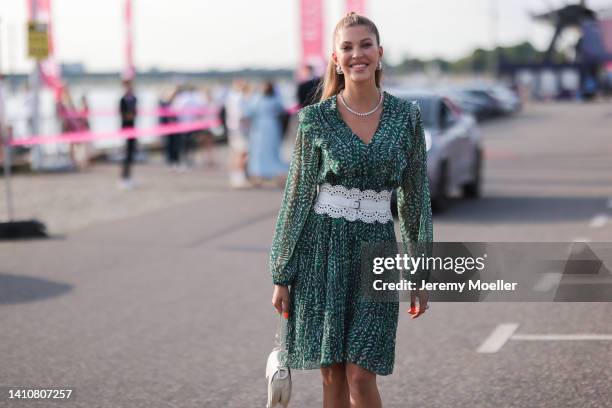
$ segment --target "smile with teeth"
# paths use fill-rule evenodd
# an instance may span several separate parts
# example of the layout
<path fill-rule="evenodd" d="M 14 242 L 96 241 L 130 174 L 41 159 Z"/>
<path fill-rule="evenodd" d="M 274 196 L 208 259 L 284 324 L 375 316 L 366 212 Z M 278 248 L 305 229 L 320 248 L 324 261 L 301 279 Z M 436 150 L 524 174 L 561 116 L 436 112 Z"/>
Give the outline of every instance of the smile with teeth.
<path fill-rule="evenodd" d="M 368 66 L 368 64 L 362 63 L 360 64 L 353 64 L 349 66 L 352 68 L 364 68 Z"/>

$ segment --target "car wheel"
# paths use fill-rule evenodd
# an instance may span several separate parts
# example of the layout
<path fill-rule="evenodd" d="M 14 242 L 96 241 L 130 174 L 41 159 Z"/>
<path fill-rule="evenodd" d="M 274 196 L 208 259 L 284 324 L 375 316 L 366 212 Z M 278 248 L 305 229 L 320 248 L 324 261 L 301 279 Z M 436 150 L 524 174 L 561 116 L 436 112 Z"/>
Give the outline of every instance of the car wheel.
<path fill-rule="evenodd" d="M 480 197 L 481 193 L 482 176 L 482 151 L 479 149 L 477 149 L 476 154 L 476 158 L 474 162 L 474 177 L 472 181 L 462 186 L 462 193 L 463 197 L 468 199 L 472 199 Z"/>
<path fill-rule="evenodd" d="M 438 184 L 435 193 L 432 198 L 431 202 L 433 211 L 438 213 L 443 212 L 448 208 L 448 178 L 447 163 L 443 162 L 440 167 L 440 170 Z"/>

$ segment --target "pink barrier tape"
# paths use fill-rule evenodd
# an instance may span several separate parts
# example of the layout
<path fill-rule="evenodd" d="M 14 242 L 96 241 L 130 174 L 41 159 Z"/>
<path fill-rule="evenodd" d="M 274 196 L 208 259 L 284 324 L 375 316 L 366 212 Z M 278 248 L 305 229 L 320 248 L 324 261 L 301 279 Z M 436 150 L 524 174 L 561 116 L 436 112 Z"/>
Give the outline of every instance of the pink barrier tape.
<path fill-rule="evenodd" d="M 219 108 L 209 108 L 187 109 L 178 110 L 170 108 L 143 109 L 137 111 L 137 116 L 175 117 L 183 115 L 215 115 L 219 114 L 220 110 Z M 70 111 L 59 116 L 67 118 L 92 117 L 98 117 L 102 116 L 111 117 L 120 115 L 117 111 L 109 110 L 98 110 L 94 111 L 83 112 L 79 111 Z M 286 112 L 290 114 L 294 114 L 298 112 L 300 108 L 300 105 L 294 105 L 286 109 Z"/>
<path fill-rule="evenodd" d="M 155 109 L 141 109 L 137 110 L 137 116 L 175 117 L 182 115 L 216 115 L 220 112 L 218 108 L 180 109 L 182 110 L 177 110 L 170 108 L 157 108 Z M 64 118 L 96 117 L 110 117 L 119 116 L 119 112 L 114 110 L 97 110 L 91 111 L 86 112 L 80 111 L 71 111 L 59 115 Z"/>
<path fill-rule="evenodd" d="M 220 126 L 222 123 L 220 119 L 217 118 L 187 123 L 174 123 L 162 125 L 144 129 L 140 128 L 130 128 L 112 132 L 100 132 L 96 133 L 89 131 L 82 131 L 70 132 L 52 135 L 42 135 L 28 136 L 10 142 L 10 146 L 25 146 L 55 143 L 73 143 L 86 142 L 96 140 L 131 138 L 136 138 L 148 136 L 165 136 L 169 134 L 182 133 L 198 130 L 203 130 L 211 127 Z M 290 114 L 295 114 L 302 108 L 298 105 L 294 105 L 285 110 Z M 163 113 L 165 109 L 161 108 L 154 111 Z M 164 113 L 176 113 L 178 112 L 169 110 Z M 85 116 L 75 112 L 75 116 Z M 197 110 L 188 110 L 189 114 Z M 188 111 L 179 111 L 182 114 Z M 117 115 L 114 111 L 111 115 Z M 147 112 L 155 112 L 153 111 L 144 111 Z"/>
<path fill-rule="evenodd" d="M 96 140 L 115 139 L 136 138 L 150 136 L 165 136 L 170 134 L 183 133 L 206 129 L 221 125 L 220 119 L 209 119 L 207 120 L 185 123 L 176 123 L 156 126 L 149 128 L 127 128 L 119 131 L 94 133 L 89 131 L 83 131 L 71 132 L 53 135 L 44 135 L 30 136 L 23 139 L 11 140 L 10 146 L 25 146 L 55 143 L 74 143 L 91 141 Z"/>
<path fill-rule="evenodd" d="M 221 109 L 217 108 L 193 109 L 185 110 L 174 110 L 170 108 L 156 108 L 158 109 L 138 110 L 137 115 L 142 116 L 169 117 L 176 117 L 182 115 L 192 115 L 196 116 L 201 115 L 217 115 Z M 112 110 L 90 110 L 86 112 L 80 111 L 70 111 L 59 115 L 60 117 L 69 119 L 76 118 L 107 117 L 118 117 L 120 112 Z M 294 105 L 286 109 L 286 112 L 292 115 L 297 113 L 302 108 L 298 105 Z M 12 117 L 10 121 L 24 121 L 28 119 L 27 117 Z M 48 120 L 57 118 L 55 116 L 46 117 Z"/>

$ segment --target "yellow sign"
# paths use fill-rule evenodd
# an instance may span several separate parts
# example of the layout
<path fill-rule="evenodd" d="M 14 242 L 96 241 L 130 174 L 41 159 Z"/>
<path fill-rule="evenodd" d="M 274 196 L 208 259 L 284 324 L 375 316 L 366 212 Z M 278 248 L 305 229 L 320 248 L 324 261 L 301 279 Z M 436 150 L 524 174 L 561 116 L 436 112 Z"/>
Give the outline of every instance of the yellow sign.
<path fill-rule="evenodd" d="M 49 53 L 48 43 L 47 24 L 42 23 L 38 23 L 30 21 L 28 24 L 28 57 L 39 59 L 43 59 L 47 57 Z"/>

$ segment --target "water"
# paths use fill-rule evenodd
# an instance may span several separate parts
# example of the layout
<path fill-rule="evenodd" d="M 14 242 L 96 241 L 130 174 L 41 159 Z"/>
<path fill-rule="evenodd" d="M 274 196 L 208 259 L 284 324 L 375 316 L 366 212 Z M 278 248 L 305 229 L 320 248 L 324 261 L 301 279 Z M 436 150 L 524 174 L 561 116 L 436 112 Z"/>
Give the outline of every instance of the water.
<path fill-rule="evenodd" d="M 76 85 L 70 87 L 71 96 L 76 106 L 80 106 L 81 96 L 86 95 L 90 112 L 101 112 L 100 117 L 94 114 L 89 117 L 90 128 L 92 132 L 112 132 L 120 129 L 120 119 L 118 115 L 119 103 L 123 90 L 120 84 L 114 85 L 94 84 Z M 32 135 L 27 120 L 30 108 L 29 95 L 25 89 L 19 89 L 13 93 L 5 92 L 8 124 L 13 126 L 14 139 L 22 139 Z M 47 89 L 43 89 L 40 94 L 40 112 L 41 117 L 40 130 L 41 135 L 61 134 L 61 124 L 55 114 L 55 104 L 53 92 Z M 135 87 L 139 109 L 147 111 L 155 110 L 158 106 L 158 100 L 164 93 L 171 89 L 172 83 L 159 83 Z M 295 103 L 295 85 L 290 82 L 278 82 L 278 88 L 287 107 Z M 226 91 L 226 86 L 222 84 L 211 84 L 209 88 L 215 105 L 221 106 Z M 123 141 L 118 138 L 92 141 L 94 149 L 108 149 L 117 148 L 123 145 Z M 67 154 L 69 147 L 65 144 L 49 144 L 41 146 L 43 153 L 47 155 L 58 154 Z M 140 128 L 155 127 L 158 123 L 158 118 L 151 115 L 142 115 L 137 117 L 136 126 Z M 145 137 L 138 139 L 145 145 L 156 141 L 158 137 Z"/>

